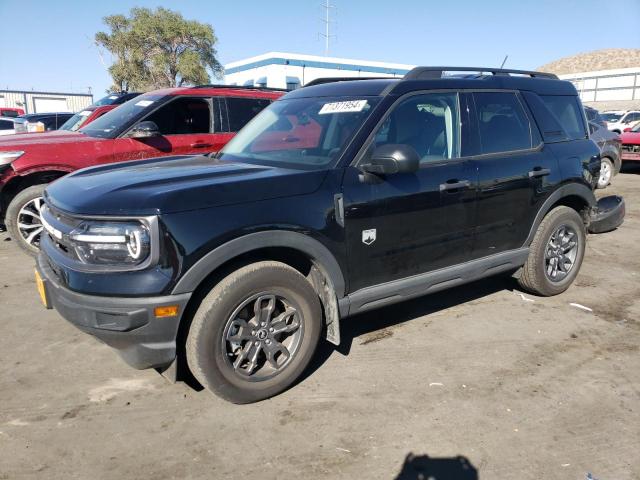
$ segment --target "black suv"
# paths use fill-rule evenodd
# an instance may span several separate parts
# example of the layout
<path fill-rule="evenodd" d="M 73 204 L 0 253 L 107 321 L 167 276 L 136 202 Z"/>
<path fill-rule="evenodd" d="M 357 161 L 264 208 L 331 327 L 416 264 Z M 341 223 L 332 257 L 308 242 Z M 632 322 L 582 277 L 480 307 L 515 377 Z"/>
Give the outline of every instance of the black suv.
<path fill-rule="evenodd" d="M 574 86 L 549 74 L 508 70 L 419 67 L 402 78 L 323 82 L 291 92 L 258 115 L 217 155 L 179 157 L 100 166 L 78 171 L 46 187 L 42 218 L 46 230 L 35 274 L 43 301 L 75 325 L 117 349 L 127 362 L 136 368 L 157 368 L 172 378 L 186 366 L 201 384 L 231 402 L 244 403 L 267 398 L 291 386 L 306 368 L 323 333 L 330 342 L 340 343 L 339 322 L 347 316 L 499 273 L 514 273 L 523 289 L 538 295 L 555 295 L 567 289 L 577 275 L 585 252 L 586 230 L 594 216 L 611 229 L 623 222 L 624 204 L 619 198 L 599 213 L 593 192 L 601 166 L 598 148 L 589 138 L 583 110 Z"/>

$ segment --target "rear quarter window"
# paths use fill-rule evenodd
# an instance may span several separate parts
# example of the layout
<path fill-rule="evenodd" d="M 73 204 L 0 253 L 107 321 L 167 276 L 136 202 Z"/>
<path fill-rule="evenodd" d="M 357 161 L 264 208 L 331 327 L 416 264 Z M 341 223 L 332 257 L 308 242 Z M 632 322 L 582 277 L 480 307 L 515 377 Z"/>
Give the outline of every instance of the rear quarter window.
<path fill-rule="evenodd" d="M 563 128 L 569 139 L 573 140 L 586 138 L 587 134 L 581 107 L 576 96 L 567 96 L 541 95 L 540 97 L 548 109 L 553 115 L 559 124 Z"/>

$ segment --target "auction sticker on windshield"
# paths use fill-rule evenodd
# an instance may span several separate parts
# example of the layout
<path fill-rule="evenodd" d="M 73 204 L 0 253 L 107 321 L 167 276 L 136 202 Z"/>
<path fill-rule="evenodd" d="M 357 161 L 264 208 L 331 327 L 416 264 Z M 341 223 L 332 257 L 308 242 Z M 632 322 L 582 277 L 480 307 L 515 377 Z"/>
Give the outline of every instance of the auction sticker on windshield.
<path fill-rule="evenodd" d="M 367 105 L 367 100 L 355 100 L 351 101 L 346 101 L 327 103 L 323 105 L 318 114 L 329 114 L 338 113 L 355 112 L 359 112 L 363 110 Z"/>

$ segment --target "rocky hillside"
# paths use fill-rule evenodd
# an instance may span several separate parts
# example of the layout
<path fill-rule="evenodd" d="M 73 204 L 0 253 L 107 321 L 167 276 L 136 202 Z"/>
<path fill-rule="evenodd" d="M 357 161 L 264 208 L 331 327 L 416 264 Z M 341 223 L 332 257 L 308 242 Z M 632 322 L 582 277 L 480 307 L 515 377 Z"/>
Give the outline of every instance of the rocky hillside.
<path fill-rule="evenodd" d="M 559 75 L 573 73 L 602 70 L 635 67 L 640 67 L 640 49 L 604 49 L 595 51 L 583 53 L 568 57 L 563 58 L 539 67 L 538 70 L 557 74 Z"/>

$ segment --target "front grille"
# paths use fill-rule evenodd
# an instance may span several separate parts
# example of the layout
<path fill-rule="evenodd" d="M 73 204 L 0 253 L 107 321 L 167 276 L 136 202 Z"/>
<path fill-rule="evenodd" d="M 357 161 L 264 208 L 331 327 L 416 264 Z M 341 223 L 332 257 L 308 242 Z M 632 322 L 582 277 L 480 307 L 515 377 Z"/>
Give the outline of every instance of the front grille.
<path fill-rule="evenodd" d="M 628 144 L 623 144 L 621 148 L 622 152 L 636 153 L 640 153 L 640 145 Z"/>
<path fill-rule="evenodd" d="M 50 228 L 45 227 L 46 234 L 54 247 L 61 253 L 68 258 L 75 260 L 79 260 L 75 250 L 69 240 L 68 234 L 75 229 L 82 221 L 66 214 L 48 204 L 46 204 L 43 208 L 41 213 L 43 220 Z"/>

